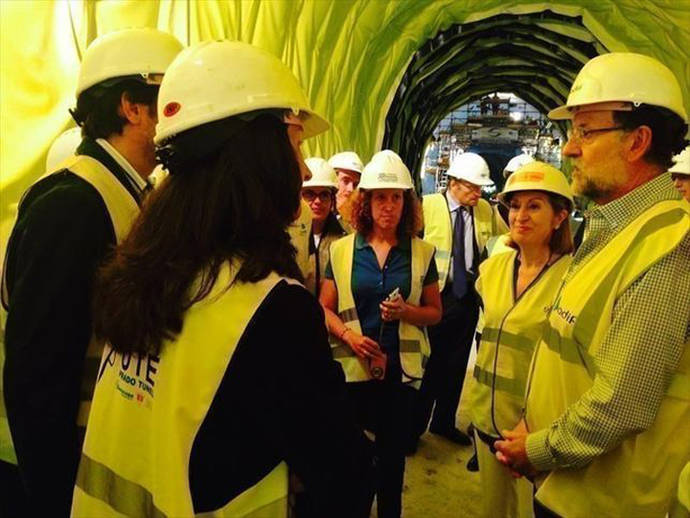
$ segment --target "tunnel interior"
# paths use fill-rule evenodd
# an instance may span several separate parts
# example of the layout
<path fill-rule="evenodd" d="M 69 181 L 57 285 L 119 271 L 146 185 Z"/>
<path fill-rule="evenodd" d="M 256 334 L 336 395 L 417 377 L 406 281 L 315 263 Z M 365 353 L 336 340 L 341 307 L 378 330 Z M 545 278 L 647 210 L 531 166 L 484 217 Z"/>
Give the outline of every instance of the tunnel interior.
<path fill-rule="evenodd" d="M 449 112 L 461 106 L 497 91 L 513 93 L 544 113 L 565 102 L 570 87 L 577 73 L 588 59 L 609 51 L 584 25 L 580 16 L 566 16 L 547 10 L 537 13 L 517 15 L 502 14 L 474 22 L 453 25 L 426 41 L 413 56 L 402 77 L 386 117 L 383 147 L 399 152 L 418 182 L 418 174 L 425 147 L 439 121 Z M 564 132 L 565 126 L 558 126 Z"/>

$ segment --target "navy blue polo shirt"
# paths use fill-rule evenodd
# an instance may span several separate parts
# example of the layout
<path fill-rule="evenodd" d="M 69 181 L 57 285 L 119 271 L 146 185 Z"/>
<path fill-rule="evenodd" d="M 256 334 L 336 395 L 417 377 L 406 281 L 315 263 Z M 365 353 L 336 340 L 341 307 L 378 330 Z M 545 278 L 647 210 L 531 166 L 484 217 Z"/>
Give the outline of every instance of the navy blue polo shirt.
<path fill-rule="evenodd" d="M 406 300 L 410 293 L 411 273 L 411 242 L 409 238 L 401 239 L 397 245 L 391 248 L 382 269 L 380 267 L 374 250 L 359 232 L 355 237 L 351 287 L 358 317 L 364 335 L 378 342 L 389 358 L 389 362 L 399 365 L 399 338 L 398 333 L 399 321 L 383 322 L 379 306 L 395 288 L 399 288 L 402 295 Z M 424 287 L 438 281 L 438 273 L 433 257 L 423 282 Z M 330 261 L 325 272 L 325 278 L 334 280 Z"/>

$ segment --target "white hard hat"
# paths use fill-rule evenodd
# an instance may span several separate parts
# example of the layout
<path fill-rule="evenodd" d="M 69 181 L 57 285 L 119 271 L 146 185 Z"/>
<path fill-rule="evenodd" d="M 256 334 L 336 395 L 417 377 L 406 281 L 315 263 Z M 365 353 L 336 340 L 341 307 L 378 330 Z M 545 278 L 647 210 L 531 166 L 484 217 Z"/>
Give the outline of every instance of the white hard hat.
<path fill-rule="evenodd" d="M 669 170 L 669 172 L 679 174 L 690 175 L 690 146 L 688 146 L 679 154 L 673 157 L 674 164 Z"/>
<path fill-rule="evenodd" d="M 521 167 L 509 176 L 502 192 L 497 195 L 500 201 L 505 202 L 506 195 L 516 192 L 525 191 L 544 191 L 560 195 L 568 200 L 572 209 L 574 203 L 572 190 L 565 176 L 561 171 L 550 165 L 543 162 L 534 161 Z"/>
<path fill-rule="evenodd" d="M 618 103 L 631 103 L 636 106 L 642 103 L 666 108 L 678 115 L 685 121 L 687 117 L 680 86 L 676 77 L 668 67 L 652 57 L 640 54 L 623 52 L 616 52 L 598 56 L 587 62 L 578 74 L 571 88 L 566 104 L 549 112 L 548 116 L 552 119 L 559 120 L 572 118 L 575 107 L 600 103 L 615 103 L 611 108 L 603 104 L 599 109 L 630 110 L 632 105 L 614 106 Z"/>
<path fill-rule="evenodd" d="M 475 185 L 486 186 L 495 184 L 490 177 L 490 171 L 487 163 L 481 156 L 475 153 L 467 152 L 456 157 L 451 163 L 447 172 L 448 176 L 465 180 Z"/>
<path fill-rule="evenodd" d="M 108 33 L 97 38 L 89 45 L 84 54 L 79 73 L 76 93 L 77 97 L 85 90 L 105 80 L 128 76 L 138 76 L 143 80 L 152 84 L 160 84 L 161 76 L 176 56 L 183 48 L 180 42 L 172 35 L 152 28 L 135 28 Z"/>
<path fill-rule="evenodd" d="M 363 170 L 364 166 L 359 156 L 354 151 L 344 151 L 331 156 L 328 161 L 331 166 L 336 169 L 343 169 L 353 171 L 361 174 Z"/>
<path fill-rule="evenodd" d="M 82 141 L 81 128 L 75 127 L 67 130 L 60 134 L 54 141 L 49 149 L 46 159 L 45 172 L 53 172 L 66 159 L 74 155 L 77 148 Z"/>
<path fill-rule="evenodd" d="M 322 187 L 337 188 L 337 177 L 334 169 L 324 158 L 319 157 L 306 158 L 305 163 L 313 175 L 310 180 L 302 183 L 303 187 Z"/>
<path fill-rule="evenodd" d="M 359 185 L 359 189 L 413 189 L 413 185 L 411 175 L 408 169 L 397 154 L 390 150 L 384 150 L 375 154 L 369 163 L 364 167 Z"/>
<path fill-rule="evenodd" d="M 536 161 L 533 157 L 525 153 L 515 156 L 509 160 L 503 171 L 504 178 L 507 178 L 510 174 L 514 172 L 522 166 L 530 163 Z"/>
<path fill-rule="evenodd" d="M 188 129 L 233 116 L 265 109 L 285 109 L 301 120 L 304 128 L 303 138 L 309 138 L 329 129 L 329 123 L 313 111 L 296 77 L 286 65 L 269 52 L 242 42 L 222 40 L 201 42 L 182 51 L 168 69 L 161 86 L 158 101 L 158 121 L 154 143 L 159 144 L 166 139 Z"/>

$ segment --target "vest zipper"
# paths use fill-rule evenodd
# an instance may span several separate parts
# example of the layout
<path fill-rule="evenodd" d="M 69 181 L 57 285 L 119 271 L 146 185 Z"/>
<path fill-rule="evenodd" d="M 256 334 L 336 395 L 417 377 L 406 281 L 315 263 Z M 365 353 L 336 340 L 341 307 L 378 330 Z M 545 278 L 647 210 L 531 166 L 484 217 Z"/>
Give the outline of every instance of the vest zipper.
<path fill-rule="evenodd" d="M 536 276 L 516 299 L 515 294 L 515 283 L 511 283 L 511 291 L 514 302 L 502 319 L 498 331 L 492 373 L 491 400 L 491 418 L 494 429 L 500 438 L 504 439 L 498 428 L 495 419 L 495 394 L 496 370 L 499 352 L 501 335 L 505 321 L 510 314 L 515 308 L 524 295 L 540 280 L 543 275 L 552 265 L 548 260 L 537 276 Z M 513 261 L 513 268 L 515 268 L 515 261 Z M 513 271 L 513 278 L 515 278 L 515 272 Z M 554 261 L 554 264 L 558 261 Z"/>

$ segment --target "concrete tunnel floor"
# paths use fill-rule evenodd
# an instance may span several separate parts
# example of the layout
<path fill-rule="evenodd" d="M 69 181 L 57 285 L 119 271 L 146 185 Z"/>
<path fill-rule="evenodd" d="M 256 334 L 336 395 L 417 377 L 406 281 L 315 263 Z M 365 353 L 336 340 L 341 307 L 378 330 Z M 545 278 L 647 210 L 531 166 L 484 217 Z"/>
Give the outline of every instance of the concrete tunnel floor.
<path fill-rule="evenodd" d="M 406 463 L 403 496 L 403 518 L 466 518 L 478 517 L 480 512 L 480 499 L 479 472 L 468 472 L 465 465 L 474 453 L 473 446 L 459 446 L 439 436 L 426 432 L 422 437 L 415 455 L 406 457 Z M 473 346 L 458 412 L 456 418 L 456 423 L 459 429 L 466 431 L 469 421 L 466 405 L 467 388 L 470 380 L 475 358 L 475 351 Z M 377 518 L 375 502 L 370 517 Z"/>

